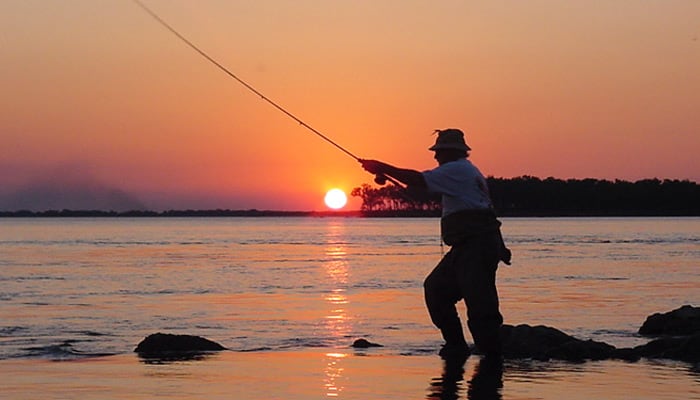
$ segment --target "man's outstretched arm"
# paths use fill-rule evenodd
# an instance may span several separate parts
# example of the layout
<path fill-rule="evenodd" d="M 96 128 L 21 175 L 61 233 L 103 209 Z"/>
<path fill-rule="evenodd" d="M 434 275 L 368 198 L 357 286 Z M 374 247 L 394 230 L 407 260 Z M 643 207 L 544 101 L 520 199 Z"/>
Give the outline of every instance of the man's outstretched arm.
<path fill-rule="evenodd" d="M 422 173 L 416 170 L 399 168 L 383 162 L 375 160 L 359 160 L 365 170 L 375 175 L 385 175 L 393 178 L 401 182 L 414 189 L 422 189 L 427 190 L 427 185 Z"/>

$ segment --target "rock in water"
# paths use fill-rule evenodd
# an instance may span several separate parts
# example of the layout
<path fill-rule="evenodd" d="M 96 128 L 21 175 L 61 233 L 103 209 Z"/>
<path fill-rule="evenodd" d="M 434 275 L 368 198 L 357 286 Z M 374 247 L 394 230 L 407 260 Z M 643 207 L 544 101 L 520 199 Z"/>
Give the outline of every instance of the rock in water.
<path fill-rule="evenodd" d="M 617 357 L 635 361 L 641 358 L 664 359 L 671 359 L 694 363 L 700 362 L 700 332 L 690 336 L 663 337 L 652 341 L 646 344 L 629 349 L 619 349 Z"/>
<path fill-rule="evenodd" d="M 604 343 L 591 340 L 581 340 L 573 337 L 555 328 L 544 326 L 531 326 L 522 324 L 517 326 L 503 325 L 500 332 L 503 345 L 503 351 L 504 357 L 513 359 L 524 358 L 529 358 L 541 360 L 556 359 L 572 361 L 599 360 L 611 357 L 616 347 Z"/>
<path fill-rule="evenodd" d="M 648 316 L 646 320 L 639 330 L 639 333 L 645 335 L 691 335 L 695 333 L 700 333 L 700 307 L 694 307 L 690 305 L 686 305 L 666 313 L 658 313 Z"/>
<path fill-rule="evenodd" d="M 379 347 L 383 347 L 383 345 L 375 343 L 370 342 L 363 338 L 354 341 L 352 345 L 353 348 L 362 348 Z"/>
<path fill-rule="evenodd" d="M 159 332 L 148 336 L 138 344 L 134 351 L 139 354 L 147 357 L 164 355 L 170 355 L 180 353 L 195 353 L 226 350 L 226 348 L 219 344 L 210 340 L 197 336 L 187 335 L 163 334 Z"/>

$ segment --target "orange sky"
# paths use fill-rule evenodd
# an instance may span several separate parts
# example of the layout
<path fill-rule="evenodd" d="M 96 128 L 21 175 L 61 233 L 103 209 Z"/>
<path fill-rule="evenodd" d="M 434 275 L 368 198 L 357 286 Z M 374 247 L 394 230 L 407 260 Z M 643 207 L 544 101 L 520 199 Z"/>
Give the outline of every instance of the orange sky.
<path fill-rule="evenodd" d="M 616 179 L 666 178 L 700 180 L 700 1 L 622 1 L 305 1 L 144 0 L 151 7 L 198 46 L 262 92 L 358 156 L 379 159 L 415 169 L 432 168 L 431 133 L 435 128 L 462 127 L 473 150 L 472 159 L 486 175 Z M 95 183 L 124 190 L 152 209 L 202 208 L 322 210 L 324 191 L 337 186 L 347 191 L 372 180 L 353 160 L 256 97 L 174 37 L 129 0 L 4 0 L 0 8 L 0 188 L 0 197 L 27 186 L 63 181 Z"/>

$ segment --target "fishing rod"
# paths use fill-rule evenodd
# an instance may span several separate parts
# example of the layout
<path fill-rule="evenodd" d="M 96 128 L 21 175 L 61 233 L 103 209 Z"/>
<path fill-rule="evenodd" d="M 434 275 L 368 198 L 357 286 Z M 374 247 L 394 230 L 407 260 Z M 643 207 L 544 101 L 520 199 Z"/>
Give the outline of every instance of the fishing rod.
<path fill-rule="evenodd" d="M 160 24 L 195 51 L 211 63 L 242 85 L 278 110 L 338 149 L 360 163 L 363 160 L 299 118 L 246 82 L 201 49 L 170 25 L 156 13 L 139 0 L 133 0 L 137 5 Z M 404 186 L 392 177 L 384 175 L 375 175 L 375 182 L 383 186 L 388 181 L 404 189 Z"/>

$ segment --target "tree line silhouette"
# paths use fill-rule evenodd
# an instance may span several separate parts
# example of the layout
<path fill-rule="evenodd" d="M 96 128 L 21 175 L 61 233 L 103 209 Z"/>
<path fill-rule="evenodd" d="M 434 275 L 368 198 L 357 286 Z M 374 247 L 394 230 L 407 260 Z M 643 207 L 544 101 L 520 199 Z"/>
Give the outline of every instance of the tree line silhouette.
<path fill-rule="evenodd" d="M 368 184 L 363 184 L 359 187 L 355 188 L 351 191 L 351 196 L 361 198 L 362 202 L 361 211 L 366 212 L 403 211 L 416 212 L 424 212 L 428 214 L 441 211 L 440 198 L 424 198 L 409 192 L 404 189 L 392 184 L 375 188 Z"/>
<path fill-rule="evenodd" d="M 181 218 L 188 217 L 286 217 L 315 217 L 338 216 L 360 216 L 360 213 L 356 211 L 283 211 L 250 209 L 246 210 L 216 209 L 209 209 L 197 210 L 193 209 L 157 211 L 145 210 L 118 211 L 94 210 L 79 210 L 64 209 L 60 210 L 31 211 L 33 210 L 0 211 L 0 218 L 4 217 L 9 218 L 29 218 L 33 217 L 46 218 L 62 217 L 71 218 L 91 217 L 104 218 L 137 218 L 150 217 L 154 218 L 169 217 Z"/>
<path fill-rule="evenodd" d="M 687 180 L 671 180 L 647 179 L 631 182 L 622 180 L 574 179 L 563 180 L 551 177 L 544 179 L 531 176 L 523 176 L 514 178 L 487 178 L 492 201 L 498 214 L 504 216 L 700 216 L 700 185 Z M 396 186 L 390 185 L 377 188 L 365 184 L 352 190 L 351 195 L 362 198 L 361 210 L 367 215 L 435 215 L 440 209 L 439 199 L 415 199 Z"/>
<path fill-rule="evenodd" d="M 545 179 L 529 176 L 512 178 L 487 178 L 491 197 L 498 215 L 505 216 L 700 216 L 700 185 L 689 180 L 647 179 L 632 182 L 620 180 L 576 179 L 563 180 L 550 177 Z M 217 217 L 350 216 L 386 217 L 403 216 L 439 216 L 441 211 L 440 198 L 424 198 L 393 185 L 375 187 L 367 184 L 352 189 L 351 195 L 362 200 L 361 211 L 280 211 L 251 209 L 247 210 L 171 210 L 163 211 L 135 210 L 123 212 L 92 210 L 0 211 L 0 217 Z"/>

